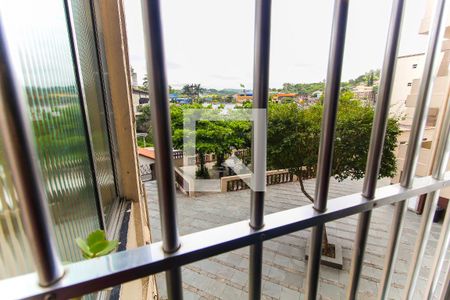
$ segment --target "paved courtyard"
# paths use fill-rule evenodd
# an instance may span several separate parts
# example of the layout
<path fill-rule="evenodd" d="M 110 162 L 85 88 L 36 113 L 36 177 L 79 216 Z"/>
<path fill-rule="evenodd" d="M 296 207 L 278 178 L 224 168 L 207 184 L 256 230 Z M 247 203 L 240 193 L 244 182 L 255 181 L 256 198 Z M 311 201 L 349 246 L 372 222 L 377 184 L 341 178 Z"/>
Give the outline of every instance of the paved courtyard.
<path fill-rule="evenodd" d="M 185 299 L 248 299 L 248 280 L 249 248 L 245 247 L 237 250 L 184 266 L 182 270 Z M 262 293 L 264 299 L 304 299 L 306 271 L 305 253 L 307 241 L 311 235 L 309 229 L 264 242 L 263 273 Z M 181 193 L 177 193 L 179 224 L 182 235 L 219 226 L 249 218 L 250 200 L 250 190 L 221 193 L 211 193 L 189 198 Z M 359 299 L 375 299 L 378 293 L 393 210 L 393 206 L 388 205 L 374 210 L 368 240 L 358 296 Z M 352 249 L 357 221 L 357 216 L 353 216 L 326 224 L 330 241 L 337 240 L 343 249 L 343 270 L 338 270 L 321 265 L 320 276 L 319 295 L 321 299 L 345 299 L 346 288 L 348 280 Z M 420 221 L 420 216 L 408 211 L 406 215 L 399 252 L 389 298 L 401 300 Z M 265 209 L 266 214 L 310 204 L 300 191 L 298 182 L 268 186 Z M 433 224 L 415 296 L 416 299 L 423 299 L 422 294 L 441 228 L 441 224 Z M 145 184 L 148 198 L 153 242 L 160 240 L 160 227 L 159 210 L 157 200 L 156 183 L 152 181 Z M 337 182 L 333 180 L 330 189 L 330 198 L 361 192 L 362 181 L 351 181 Z M 157 274 L 157 283 L 161 299 L 166 299 L 164 274 Z M 314 192 L 314 179 L 305 182 L 307 191 Z M 443 268 L 448 269 L 449 252 Z M 383 180 L 378 185 L 386 185 L 389 181 Z"/>

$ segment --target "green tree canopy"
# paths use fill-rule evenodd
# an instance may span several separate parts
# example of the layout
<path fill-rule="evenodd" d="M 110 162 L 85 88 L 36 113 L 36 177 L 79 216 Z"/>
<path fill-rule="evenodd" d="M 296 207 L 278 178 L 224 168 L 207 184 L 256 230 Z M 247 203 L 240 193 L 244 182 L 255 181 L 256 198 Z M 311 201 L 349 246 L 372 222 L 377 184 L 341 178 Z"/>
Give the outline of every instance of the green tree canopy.
<path fill-rule="evenodd" d="M 318 151 L 319 147 L 323 106 L 320 102 L 307 108 L 300 108 L 295 104 L 280 104 L 272 103 L 269 105 L 268 118 L 269 122 L 267 143 L 268 147 L 268 153 L 267 164 L 270 169 L 288 169 L 290 173 L 298 177 L 301 191 L 310 201 L 314 201 L 313 197 L 309 195 L 304 186 L 303 180 L 316 177 Z M 331 175 L 338 180 L 343 180 L 347 178 L 359 179 L 364 177 L 367 156 L 374 113 L 374 108 L 362 105 L 361 101 L 354 100 L 351 92 L 346 91 L 341 94 L 336 127 L 333 160 Z M 389 118 L 388 123 L 379 177 L 394 177 L 396 170 L 396 163 L 395 150 L 397 137 L 400 132 L 397 118 Z M 325 255 L 330 255 L 332 251 L 325 230 L 322 244 Z"/>
<path fill-rule="evenodd" d="M 250 136 L 251 124 L 247 121 L 234 120 L 231 117 L 230 120 L 219 120 L 217 121 L 203 120 L 196 121 L 195 132 L 196 139 L 195 148 L 195 153 L 199 156 L 200 164 L 198 175 L 200 177 L 209 177 L 205 165 L 204 155 L 213 153 L 217 156 L 216 165 L 221 166 L 224 161 L 225 155 L 231 153 L 232 149 L 240 149 L 250 147 Z M 183 128 L 184 117 L 189 118 L 191 113 L 190 109 L 202 109 L 212 115 L 220 113 L 220 110 L 216 110 L 211 108 L 205 108 L 198 104 L 191 105 L 171 106 L 171 116 L 173 136 L 173 144 L 176 149 L 183 149 L 183 137 L 193 134 L 187 131 L 190 129 Z M 233 114 L 241 113 L 238 111 L 229 111 Z M 207 119 L 207 115 L 202 116 Z"/>
<path fill-rule="evenodd" d="M 268 136 L 268 167 L 272 169 L 287 169 L 298 177 L 303 192 L 309 199 L 313 200 L 303 187 L 303 180 L 315 177 L 319 145 L 323 105 L 318 103 L 306 108 L 300 108 L 294 104 L 281 104 L 271 103 L 268 112 L 269 119 Z M 359 179 L 364 177 L 365 168 L 369 144 L 374 111 L 372 107 L 364 106 L 359 100 L 352 100 L 352 92 L 346 92 L 341 94 L 340 104 L 337 117 L 332 172 L 332 176 L 339 180 L 343 180 L 347 178 Z M 396 160 L 395 153 L 396 141 L 399 131 L 398 119 L 393 118 L 389 119 L 380 172 L 380 177 L 391 177 L 395 175 L 396 169 Z"/>

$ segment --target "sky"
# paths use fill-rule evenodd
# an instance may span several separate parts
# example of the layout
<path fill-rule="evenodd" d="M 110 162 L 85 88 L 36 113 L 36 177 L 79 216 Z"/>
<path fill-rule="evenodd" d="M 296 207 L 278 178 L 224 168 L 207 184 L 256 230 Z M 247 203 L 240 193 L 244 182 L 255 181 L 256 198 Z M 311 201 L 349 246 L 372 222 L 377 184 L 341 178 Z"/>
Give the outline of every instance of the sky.
<path fill-rule="evenodd" d="M 247 89 L 252 89 L 253 62 L 254 0 L 163 0 L 161 4 L 168 81 L 171 86 L 179 88 L 188 83 L 199 83 L 206 88 L 240 88 L 240 84 L 244 84 Z M 270 73 L 269 86 L 279 88 L 284 83 L 305 83 L 323 81 L 326 75 L 334 0 L 303 1 L 299 0 L 272 0 L 272 12 Z M 381 69 L 386 40 L 392 0 L 354 0 L 350 2 L 342 79 L 345 81 L 356 77 L 372 69 Z M 130 63 L 137 73 L 139 84 L 146 73 L 145 54 L 140 0 L 124 0 Z M 426 0 L 406 1 L 399 55 L 422 53 L 426 50 L 427 36 L 419 35 L 418 31 L 426 6 Z"/>

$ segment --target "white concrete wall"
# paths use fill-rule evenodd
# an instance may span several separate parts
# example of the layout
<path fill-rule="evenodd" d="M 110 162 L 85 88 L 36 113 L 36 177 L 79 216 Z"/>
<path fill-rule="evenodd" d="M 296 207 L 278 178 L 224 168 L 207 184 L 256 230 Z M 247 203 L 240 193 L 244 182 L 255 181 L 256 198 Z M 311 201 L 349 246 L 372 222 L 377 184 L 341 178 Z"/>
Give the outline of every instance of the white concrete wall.
<path fill-rule="evenodd" d="M 401 115 L 405 113 L 405 102 L 411 92 L 413 81 L 420 79 L 423 71 L 423 67 L 425 56 L 424 54 L 415 54 L 413 55 L 398 57 L 397 62 L 396 71 L 394 77 L 394 84 L 391 96 L 391 103 L 390 114 L 395 116 Z M 413 68 L 413 64 L 417 64 L 417 68 Z M 408 83 L 411 83 L 411 86 L 408 86 Z"/>

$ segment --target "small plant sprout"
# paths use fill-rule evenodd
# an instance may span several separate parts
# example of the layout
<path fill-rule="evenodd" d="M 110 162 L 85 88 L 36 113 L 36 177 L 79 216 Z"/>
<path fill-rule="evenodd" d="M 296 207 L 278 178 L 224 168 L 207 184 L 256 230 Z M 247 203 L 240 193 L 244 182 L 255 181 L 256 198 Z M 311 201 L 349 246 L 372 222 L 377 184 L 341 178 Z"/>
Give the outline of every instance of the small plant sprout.
<path fill-rule="evenodd" d="M 119 244 L 118 240 L 107 240 L 104 230 L 95 230 L 89 234 L 86 240 L 79 238 L 76 239 L 76 243 L 82 252 L 84 258 L 89 259 L 98 257 L 106 255 L 110 253 L 116 249 Z"/>

